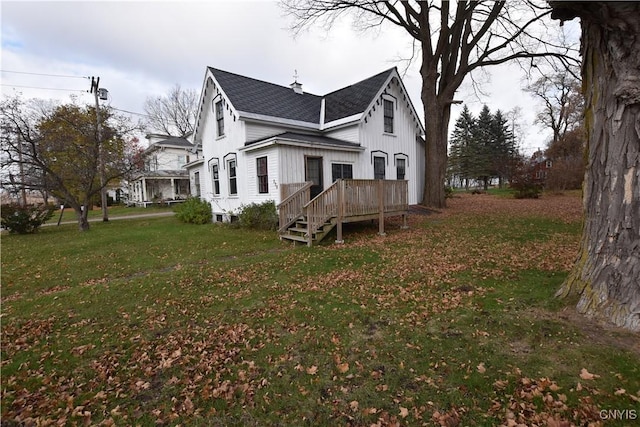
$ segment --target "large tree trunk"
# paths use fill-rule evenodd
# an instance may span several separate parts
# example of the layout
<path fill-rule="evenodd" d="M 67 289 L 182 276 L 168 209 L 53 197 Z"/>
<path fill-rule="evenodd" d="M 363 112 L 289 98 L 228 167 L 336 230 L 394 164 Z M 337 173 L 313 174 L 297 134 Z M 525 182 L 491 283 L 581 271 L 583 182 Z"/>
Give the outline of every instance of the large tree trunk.
<path fill-rule="evenodd" d="M 587 134 L 588 163 L 584 186 L 585 219 L 579 257 L 568 278 L 558 292 L 559 296 L 578 295 L 579 299 L 577 307 L 580 312 L 589 316 L 607 319 L 617 325 L 635 331 L 640 331 L 640 54 L 640 3 L 590 3 L 552 2 L 555 17 L 562 19 L 580 16 L 582 20 L 583 89 L 585 96 L 585 123 Z"/>
<path fill-rule="evenodd" d="M 434 208 L 442 208 L 446 207 L 445 188 L 447 161 L 448 126 L 450 117 L 451 102 L 443 103 L 439 101 L 443 96 L 436 96 L 436 86 L 437 72 L 432 63 L 423 58 L 423 64 L 421 68 L 422 84 L 421 95 L 425 120 L 425 178 L 422 205 Z"/>

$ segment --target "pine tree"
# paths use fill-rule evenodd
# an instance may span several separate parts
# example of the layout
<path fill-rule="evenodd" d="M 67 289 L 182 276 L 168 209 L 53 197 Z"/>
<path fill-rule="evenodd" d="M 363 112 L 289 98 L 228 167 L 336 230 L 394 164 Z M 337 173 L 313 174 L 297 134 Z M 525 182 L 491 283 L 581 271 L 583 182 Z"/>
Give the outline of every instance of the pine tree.
<path fill-rule="evenodd" d="M 450 174 L 454 179 L 456 178 L 463 182 L 467 189 L 469 185 L 469 180 L 475 178 L 472 173 L 471 166 L 473 159 L 472 151 L 476 120 L 471 113 L 468 107 L 464 105 L 463 109 L 455 124 L 451 139 L 449 159 L 449 166 Z"/>

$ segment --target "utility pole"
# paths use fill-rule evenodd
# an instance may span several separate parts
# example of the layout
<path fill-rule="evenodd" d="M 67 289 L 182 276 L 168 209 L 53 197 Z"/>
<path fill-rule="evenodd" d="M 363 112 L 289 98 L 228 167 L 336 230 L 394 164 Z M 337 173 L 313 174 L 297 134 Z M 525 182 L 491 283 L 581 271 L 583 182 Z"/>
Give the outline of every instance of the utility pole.
<path fill-rule="evenodd" d="M 102 92 L 99 88 L 99 77 L 95 78 L 91 76 L 91 88 L 90 92 L 94 94 L 96 115 L 96 125 L 98 149 L 98 162 L 100 181 L 101 207 L 103 219 L 103 222 L 108 222 L 107 195 L 105 175 L 105 169 L 103 151 L 101 123 L 99 105 L 99 90 L 102 98 Z"/>

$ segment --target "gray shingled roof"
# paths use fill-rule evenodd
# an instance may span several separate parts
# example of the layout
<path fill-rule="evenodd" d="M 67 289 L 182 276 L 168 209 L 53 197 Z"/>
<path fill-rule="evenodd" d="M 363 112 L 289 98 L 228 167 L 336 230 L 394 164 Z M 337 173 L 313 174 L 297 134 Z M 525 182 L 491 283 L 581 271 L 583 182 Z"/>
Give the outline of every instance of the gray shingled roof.
<path fill-rule="evenodd" d="M 309 93 L 297 94 L 291 88 L 270 83 L 208 67 L 225 92 L 234 108 L 239 111 L 306 122 L 319 123 L 321 97 Z"/>
<path fill-rule="evenodd" d="M 364 112 L 394 69 L 392 68 L 369 78 L 326 95 L 325 96 L 325 123 L 329 122 L 356 114 Z"/>
<path fill-rule="evenodd" d="M 188 148 L 192 148 L 193 144 L 186 139 L 181 137 L 172 137 L 153 143 L 156 145 L 170 145 Z"/>
<path fill-rule="evenodd" d="M 389 76 L 395 69 L 393 68 L 354 84 L 330 93 L 323 97 L 307 93 L 301 94 L 295 93 L 293 89 L 209 67 L 212 73 L 236 110 L 244 112 L 313 123 L 319 123 L 320 117 L 321 99 L 325 98 L 325 123 L 364 112 Z"/>
<path fill-rule="evenodd" d="M 245 146 L 255 145 L 256 144 L 273 139 L 285 139 L 311 143 L 316 144 L 350 147 L 355 148 L 360 147 L 360 144 L 355 143 L 335 138 L 328 137 L 320 135 L 314 135 L 291 132 L 286 132 L 255 141 L 247 142 Z"/>

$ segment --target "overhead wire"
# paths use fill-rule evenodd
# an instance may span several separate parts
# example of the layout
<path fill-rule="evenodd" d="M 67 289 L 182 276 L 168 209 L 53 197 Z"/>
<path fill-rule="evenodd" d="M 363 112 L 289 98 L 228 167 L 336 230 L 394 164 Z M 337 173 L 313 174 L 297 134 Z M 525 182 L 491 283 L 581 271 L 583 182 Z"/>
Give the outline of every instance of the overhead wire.
<path fill-rule="evenodd" d="M 88 79 L 91 77 L 83 76 L 72 75 L 50 74 L 43 73 L 27 72 L 22 71 L 4 70 L 0 70 L 0 72 L 5 73 L 23 74 L 32 75 L 45 76 L 50 77 L 69 78 Z"/>
<path fill-rule="evenodd" d="M 19 85 L 7 84 L 0 84 L 0 86 L 3 86 L 17 88 L 37 89 L 46 90 L 57 90 L 61 91 L 80 92 L 88 92 L 85 90 L 77 89 L 55 88 L 40 87 L 34 86 Z"/>

